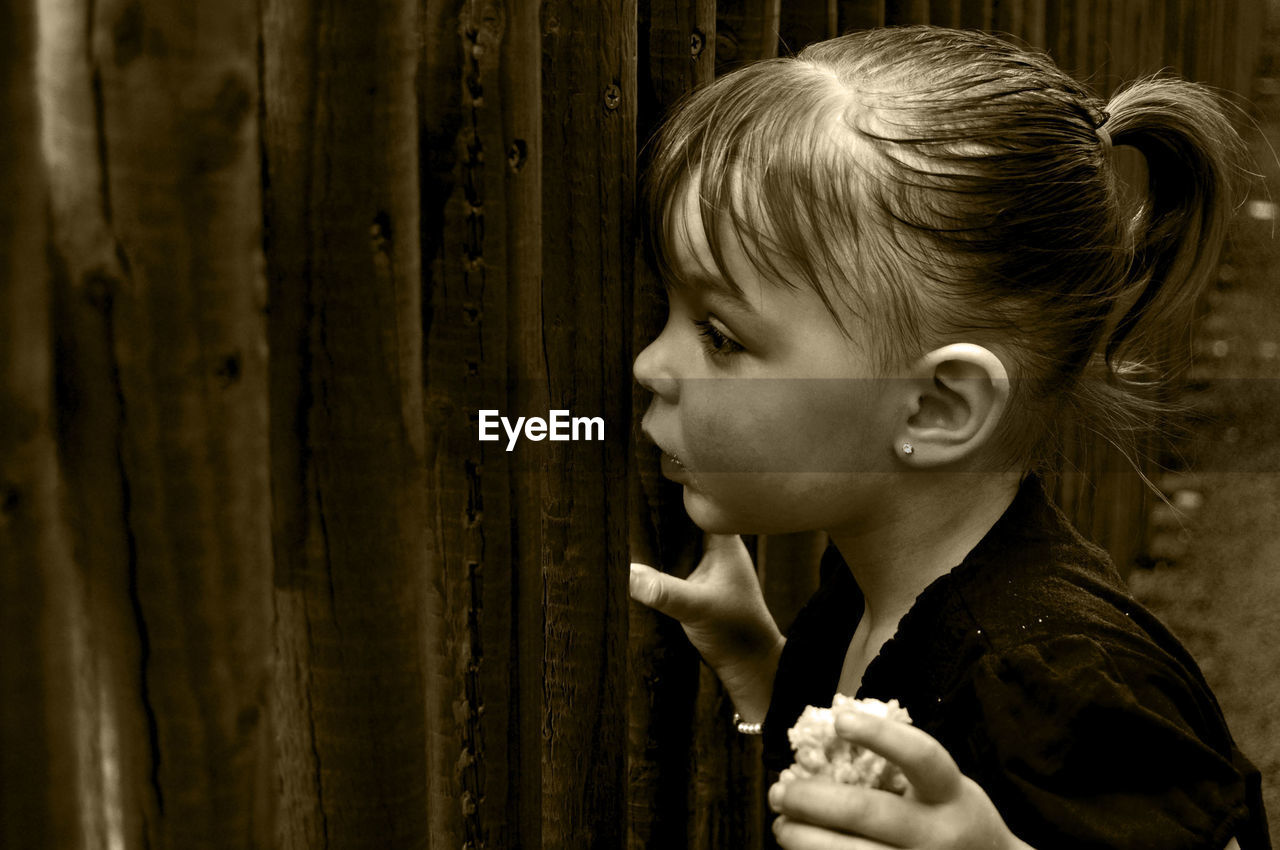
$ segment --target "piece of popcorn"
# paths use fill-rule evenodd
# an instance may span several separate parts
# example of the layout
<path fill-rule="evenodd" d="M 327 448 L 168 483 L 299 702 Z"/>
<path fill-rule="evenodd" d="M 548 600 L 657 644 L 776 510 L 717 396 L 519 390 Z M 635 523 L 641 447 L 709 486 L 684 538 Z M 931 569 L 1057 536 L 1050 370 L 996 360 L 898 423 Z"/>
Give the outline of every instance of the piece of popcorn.
<path fill-rule="evenodd" d="M 901 794 L 907 790 L 908 782 L 897 766 L 870 750 L 842 738 L 835 732 L 835 719 L 838 714 L 850 710 L 907 723 L 912 722 L 908 712 L 895 700 L 884 702 L 874 699 L 859 700 L 837 693 L 830 708 L 807 706 L 787 735 L 795 754 L 795 764 L 780 774 L 780 781 L 824 777 L 843 783 L 886 790 Z"/>

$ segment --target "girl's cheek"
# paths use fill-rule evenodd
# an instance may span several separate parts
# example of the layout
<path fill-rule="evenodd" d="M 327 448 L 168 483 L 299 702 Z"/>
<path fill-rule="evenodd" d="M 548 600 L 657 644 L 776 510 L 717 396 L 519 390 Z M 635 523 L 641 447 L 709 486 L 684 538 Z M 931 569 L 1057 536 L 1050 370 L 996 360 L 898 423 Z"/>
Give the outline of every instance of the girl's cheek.
<path fill-rule="evenodd" d="M 870 472 L 866 447 L 876 442 L 877 429 L 864 396 L 829 380 L 759 379 L 726 380 L 704 381 L 685 408 L 684 442 L 691 464 L 701 472 L 788 473 Z"/>
<path fill-rule="evenodd" d="M 810 463 L 814 446 L 805 433 L 804 411 L 797 408 L 795 398 L 779 392 L 781 388 L 770 381 L 744 379 L 709 381 L 696 397 L 697 404 L 682 405 L 685 415 L 683 430 L 690 463 L 700 472 L 727 472 L 744 473 L 793 472 Z"/>
<path fill-rule="evenodd" d="M 743 472 L 752 470 L 760 456 L 760 410 L 746 402 L 752 389 L 750 380 L 734 380 L 720 379 L 685 383 L 681 403 L 683 447 L 688 455 L 687 461 L 699 472 Z"/>

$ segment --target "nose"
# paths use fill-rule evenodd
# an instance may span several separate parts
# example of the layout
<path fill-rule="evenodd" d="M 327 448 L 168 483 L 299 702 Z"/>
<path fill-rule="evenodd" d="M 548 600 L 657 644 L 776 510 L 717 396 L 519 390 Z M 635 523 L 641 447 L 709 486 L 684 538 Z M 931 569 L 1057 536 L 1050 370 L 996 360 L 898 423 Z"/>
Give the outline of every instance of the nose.
<path fill-rule="evenodd" d="M 662 333 L 639 353 L 633 364 L 633 375 L 640 385 L 667 401 L 674 401 L 678 391 L 678 382 L 670 367 L 670 335 L 667 325 Z"/>

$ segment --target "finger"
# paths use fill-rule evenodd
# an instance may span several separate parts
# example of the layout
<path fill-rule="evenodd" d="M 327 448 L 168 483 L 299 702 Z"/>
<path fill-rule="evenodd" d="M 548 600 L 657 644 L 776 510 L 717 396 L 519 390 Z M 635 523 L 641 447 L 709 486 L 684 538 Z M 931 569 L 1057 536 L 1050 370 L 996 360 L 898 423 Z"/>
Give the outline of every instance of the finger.
<path fill-rule="evenodd" d="M 837 833 L 827 829 L 796 821 L 785 816 L 780 816 L 774 821 L 773 831 L 778 844 L 786 850 L 887 850 L 890 846 L 871 839 Z"/>
<path fill-rule="evenodd" d="M 951 800 L 960 793 L 962 776 L 952 757 L 937 740 L 922 730 L 903 722 L 847 710 L 836 717 L 835 730 L 841 737 L 870 749 L 897 765 L 910 782 L 918 799 L 928 803 L 938 803 Z"/>
<path fill-rule="evenodd" d="M 684 580 L 639 563 L 630 563 L 629 591 L 631 598 L 666 615 L 681 621 L 695 617 L 700 607 L 697 590 Z"/>
<path fill-rule="evenodd" d="M 795 780 L 776 784 L 769 791 L 769 802 L 774 811 L 810 824 L 855 834 L 897 846 L 914 846 L 920 838 L 920 825 L 924 814 L 920 803 L 886 791 L 848 785 L 826 780 Z"/>

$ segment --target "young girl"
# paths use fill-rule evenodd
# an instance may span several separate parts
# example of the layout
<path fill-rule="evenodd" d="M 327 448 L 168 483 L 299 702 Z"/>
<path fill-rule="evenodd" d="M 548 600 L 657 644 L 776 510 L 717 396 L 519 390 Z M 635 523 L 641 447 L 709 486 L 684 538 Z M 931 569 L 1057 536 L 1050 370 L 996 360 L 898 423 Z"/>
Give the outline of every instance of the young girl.
<path fill-rule="evenodd" d="M 898 763 L 912 785 L 907 796 L 813 780 L 774 785 L 775 835 L 786 848 L 1269 848 L 1257 771 L 1237 751 L 1214 698 L 1189 653 L 1129 593 L 1105 554 L 1082 539 L 1047 500 L 1037 474 L 1065 412 L 1105 429 L 1140 419 L 1153 369 L 1139 364 L 1153 330 L 1185 334 L 1190 310 L 1214 263 L 1231 208 L 1240 140 L 1205 89 L 1166 78 L 1135 83 L 1104 104 L 1042 56 L 979 33 L 907 27 L 853 34 L 742 69 L 689 96 L 662 130 L 648 177 L 650 237 L 670 297 L 668 324 L 635 361 L 635 378 L 654 394 L 643 424 L 694 521 L 708 533 L 704 558 L 687 581 L 633 565 L 632 596 L 676 618 L 730 693 L 746 730 L 763 720 L 767 759 L 775 771 L 791 762 L 785 734 L 806 704 L 829 705 L 835 692 L 902 702 L 915 726 L 846 715 L 836 730 Z M 739 534 L 814 530 L 830 533 L 823 584 L 784 639 L 768 613 Z M 1143 154 L 1150 177 L 1140 205 L 1125 200 L 1112 149 L 1123 144 Z"/>

